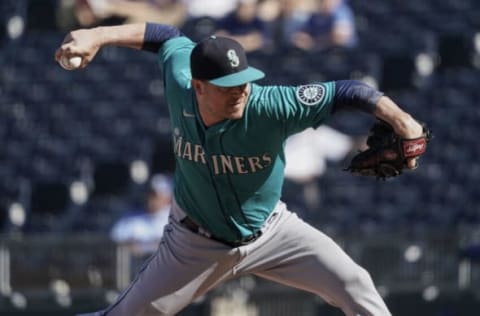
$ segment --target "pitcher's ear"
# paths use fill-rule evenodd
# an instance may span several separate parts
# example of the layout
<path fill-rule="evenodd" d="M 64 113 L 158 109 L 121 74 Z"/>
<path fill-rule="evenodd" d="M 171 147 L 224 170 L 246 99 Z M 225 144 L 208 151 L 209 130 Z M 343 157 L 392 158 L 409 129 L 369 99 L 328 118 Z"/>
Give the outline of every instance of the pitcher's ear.
<path fill-rule="evenodd" d="M 204 85 L 202 81 L 197 79 L 192 79 L 191 82 L 191 84 L 194 90 L 198 93 L 203 94 L 204 92 Z"/>

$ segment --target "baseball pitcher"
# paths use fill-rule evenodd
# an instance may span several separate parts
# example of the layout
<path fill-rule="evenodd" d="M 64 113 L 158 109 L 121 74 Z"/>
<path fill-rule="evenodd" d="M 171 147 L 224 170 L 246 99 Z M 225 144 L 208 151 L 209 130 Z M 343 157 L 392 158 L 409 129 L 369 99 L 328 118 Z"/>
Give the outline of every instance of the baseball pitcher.
<path fill-rule="evenodd" d="M 81 68 L 86 67 L 102 47 L 110 44 L 155 52 L 162 72 L 166 99 L 169 109 L 176 162 L 174 200 L 170 219 L 156 253 L 147 261 L 132 283 L 113 304 L 104 310 L 86 315 L 119 316 L 174 315 L 191 302 L 224 281 L 250 274 L 316 294 L 349 316 L 386 316 L 391 315 L 375 287 L 368 272 L 353 261 L 333 240 L 292 213 L 280 199 L 285 167 L 284 144 L 288 137 L 309 127 L 318 127 L 337 111 L 351 109 L 366 112 L 376 117 L 390 127 L 396 141 L 386 144 L 382 142 L 372 143 L 368 153 L 352 162 L 351 170 L 357 173 L 386 177 L 381 171 L 387 167 L 410 170 L 417 166 L 417 158 L 425 151 L 427 138 L 422 125 L 401 109 L 390 99 L 367 85 L 354 81 L 319 82 L 297 86 L 263 86 L 252 83 L 264 77 L 263 72 L 248 65 L 245 51 L 236 41 L 223 37 L 211 36 L 198 43 L 193 42 L 174 27 L 160 24 L 144 23 L 76 30 L 68 34 L 55 54 L 56 60 L 81 56 Z"/>

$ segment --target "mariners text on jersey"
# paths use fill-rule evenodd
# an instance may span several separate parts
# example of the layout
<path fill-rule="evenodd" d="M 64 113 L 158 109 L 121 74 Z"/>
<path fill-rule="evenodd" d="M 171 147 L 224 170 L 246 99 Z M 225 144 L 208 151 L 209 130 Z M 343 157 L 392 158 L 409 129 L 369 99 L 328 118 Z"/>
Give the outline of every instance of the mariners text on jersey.
<path fill-rule="evenodd" d="M 213 154 L 209 155 L 209 164 L 211 164 L 213 171 L 215 175 L 224 174 L 248 174 L 257 172 L 269 167 L 272 163 L 272 156 L 268 153 L 264 153 L 258 156 L 236 156 L 221 154 Z M 206 165 L 206 152 L 202 146 L 188 141 L 181 136 L 174 135 L 173 139 L 174 145 L 174 154 L 179 158 Z"/>

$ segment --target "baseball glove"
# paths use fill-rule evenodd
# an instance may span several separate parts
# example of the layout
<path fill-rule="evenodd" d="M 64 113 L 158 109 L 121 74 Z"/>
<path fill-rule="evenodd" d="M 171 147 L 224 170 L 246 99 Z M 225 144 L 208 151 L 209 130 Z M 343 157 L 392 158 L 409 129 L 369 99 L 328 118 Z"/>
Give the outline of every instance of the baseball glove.
<path fill-rule="evenodd" d="M 417 138 L 411 139 L 405 139 L 396 134 L 391 126 L 384 121 L 380 120 L 371 127 L 367 142 L 368 149 L 362 151 L 353 157 L 349 165 L 345 170 L 351 172 L 356 175 L 371 176 L 384 180 L 402 174 L 403 169 L 407 168 L 407 158 L 413 158 L 421 156 L 426 150 L 427 144 L 431 138 L 431 132 L 423 123 L 423 135 Z"/>

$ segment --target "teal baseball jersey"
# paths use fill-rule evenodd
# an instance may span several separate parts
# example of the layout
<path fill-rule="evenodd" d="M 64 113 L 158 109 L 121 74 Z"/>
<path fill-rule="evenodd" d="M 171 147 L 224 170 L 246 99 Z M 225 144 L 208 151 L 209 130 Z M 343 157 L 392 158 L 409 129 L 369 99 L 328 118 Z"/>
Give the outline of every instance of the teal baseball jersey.
<path fill-rule="evenodd" d="M 250 83 L 250 92 L 243 117 L 237 120 L 226 120 L 206 129 L 200 116 L 194 90 L 191 86 L 190 55 L 195 43 L 185 37 L 178 37 L 165 42 L 159 53 L 159 63 L 163 73 L 166 100 L 169 108 L 176 164 L 174 197 L 179 206 L 196 222 L 217 238 L 228 241 L 238 240 L 259 230 L 280 199 L 284 176 L 285 159 L 284 152 L 284 144 L 288 136 L 310 127 L 317 127 L 329 116 L 334 98 L 335 84 L 331 82 L 296 86 L 262 86 Z"/>

